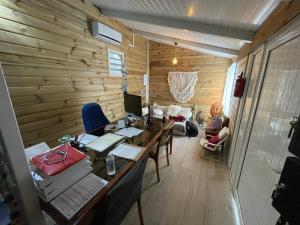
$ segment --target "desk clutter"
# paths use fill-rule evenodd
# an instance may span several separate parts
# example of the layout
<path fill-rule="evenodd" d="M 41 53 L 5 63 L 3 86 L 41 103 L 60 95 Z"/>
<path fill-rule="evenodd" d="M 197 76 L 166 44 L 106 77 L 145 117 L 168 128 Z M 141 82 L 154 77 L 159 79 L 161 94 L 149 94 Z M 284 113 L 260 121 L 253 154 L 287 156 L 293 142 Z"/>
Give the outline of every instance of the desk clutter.
<path fill-rule="evenodd" d="M 66 135 L 57 140 L 62 144 L 52 149 L 44 142 L 28 148 L 25 151 L 31 173 L 37 193 L 46 205 L 63 215 L 67 221 L 71 219 L 116 176 L 114 175 L 122 170 L 129 161 L 137 161 L 142 157 L 145 152 L 145 148 L 136 145 L 128 144 L 133 142 L 133 137 L 140 135 L 144 130 L 133 127 L 126 127 L 126 124 L 134 125 L 131 121 L 125 124 L 126 120 L 119 120 L 117 124 L 113 125 L 106 125 L 106 134 L 99 136 L 84 133 L 73 137 Z"/>
<path fill-rule="evenodd" d="M 89 151 L 95 151 L 101 153 L 119 143 L 123 142 L 126 136 L 138 135 L 143 131 L 135 128 L 124 128 L 120 130 L 123 135 L 108 133 L 100 137 L 88 134 L 82 134 L 70 139 L 71 143 L 75 141 L 85 148 L 87 154 L 80 151 L 73 147 L 68 143 L 60 145 L 52 149 L 44 142 L 31 147 L 27 148 L 25 152 L 28 160 L 34 182 L 37 192 L 43 200 L 47 202 L 52 200 L 61 195 L 65 191 L 93 171 L 92 163 L 88 154 Z M 113 148 L 110 154 L 122 159 L 137 161 L 144 151 L 144 148 L 133 145 L 125 144 L 120 144 Z M 107 178 L 107 176 L 103 176 L 103 178 Z"/>
<path fill-rule="evenodd" d="M 46 143 L 42 143 L 35 146 L 26 149 L 26 153 L 34 182 L 37 192 L 41 197 L 44 201 L 50 201 L 68 188 L 91 172 L 92 170 L 91 164 L 92 164 L 87 155 L 79 151 L 68 144 L 64 144 L 57 147 L 51 150 Z M 33 153 L 36 152 L 36 155 Z"/>

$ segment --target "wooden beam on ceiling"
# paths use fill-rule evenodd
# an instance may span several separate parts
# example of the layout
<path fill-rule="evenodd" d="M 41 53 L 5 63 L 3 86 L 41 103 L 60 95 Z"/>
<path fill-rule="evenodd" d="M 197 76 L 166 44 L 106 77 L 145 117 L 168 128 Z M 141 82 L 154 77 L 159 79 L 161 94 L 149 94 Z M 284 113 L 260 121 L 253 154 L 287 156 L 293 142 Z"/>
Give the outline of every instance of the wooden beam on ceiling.
<path fill-rule="evenodd" d="M 166 36 L 156 34 L 142 31 L 136 30 L 132 30 L 133 33 L 141 35 L 146 37 L 158 39 L 166 41 L 175 42 L 186 45 L 202 49 L 218 52 L 227 54 L 235 56 L 238 55 L 238 50 L 236 50 L 225 48 L 209 45 L 201 43 L 194 42 L 188 41 L 182 39 L 174 38 Z"/>
<path fill-rule="evenodd" d="M 102 14 L 105 16 L 113 17 L 141 22 L 151 24 L 170 27 L 204 33 L 209 34 L 232 38 L 248 41 L 251 41 L 255 34 L 254 32 L 233 28 L 224 27 L 216 25 L 211 25 L 189 20 L 183 19 L 172 18 L 168 17 L 151 15 L 136 13 L 123 11 L 119 10 L 105 9 L 101 9 Z"/>

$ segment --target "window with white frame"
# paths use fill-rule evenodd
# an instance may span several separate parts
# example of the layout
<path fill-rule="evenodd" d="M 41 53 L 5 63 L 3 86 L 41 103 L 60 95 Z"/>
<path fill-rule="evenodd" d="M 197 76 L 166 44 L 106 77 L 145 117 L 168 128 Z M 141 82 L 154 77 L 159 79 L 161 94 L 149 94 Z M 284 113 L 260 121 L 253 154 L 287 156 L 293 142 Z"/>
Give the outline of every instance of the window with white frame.
<path fill-rule="evenodd" d="M 109 76 L 120 77 L 122 76 L 122 72 L 124 64 L 124 53 L 122 52 L 111 49 L 108 49 L 108 62 Z"/>
<path fill-rule="evenodd" d="M 230 105 L 231 96 L 234 84 L 234 78 L 236 66 L 236 63 L 234 63 L 228 68 L 227 73 L 227 75 L 224 89 L 223 100 L 222 105 L 223 103 L 223 111 L 225 116 L 227 116 L 229 115 Z"/>

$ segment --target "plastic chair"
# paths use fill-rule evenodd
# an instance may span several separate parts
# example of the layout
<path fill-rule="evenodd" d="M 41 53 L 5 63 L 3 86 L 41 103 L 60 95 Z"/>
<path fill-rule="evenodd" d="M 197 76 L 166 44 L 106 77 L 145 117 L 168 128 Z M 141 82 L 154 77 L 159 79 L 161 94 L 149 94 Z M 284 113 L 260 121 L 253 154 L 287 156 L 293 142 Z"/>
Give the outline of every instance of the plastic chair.
<path fill-rule="evenodd" d="M 219 140 L 218 143 L 214 144 L 209 142 L 208 139 L 212 138 L 214 136 L 207 134 L 209 135 L 206 135 L 205 139 L 201 137 L 200 144 L 204 149 L 207 149 L 211 151 L 221 151 L 223 150 L 223 146 L 226 140 L 228 139 L 229 135 L 229 129 L 226 127 L 224 127 L 217 135 L 219 136 Z"/>

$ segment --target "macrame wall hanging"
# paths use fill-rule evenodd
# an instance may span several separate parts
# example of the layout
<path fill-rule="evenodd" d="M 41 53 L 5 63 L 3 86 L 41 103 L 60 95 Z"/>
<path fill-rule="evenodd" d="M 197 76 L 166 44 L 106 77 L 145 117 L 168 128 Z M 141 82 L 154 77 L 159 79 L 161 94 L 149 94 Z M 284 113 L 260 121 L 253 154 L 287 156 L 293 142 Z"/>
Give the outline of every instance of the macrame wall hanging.
<path fill-rule="evenodd" d="M 168 75 L 168 82 L 170 89 L 170 91 L 172 95 L 176 101 L 181 103 L 185 103 L 191 99 L 194 95 L 194 88 L 197 81 L 197 73 L 199 72 L 169 72 Z"/>

